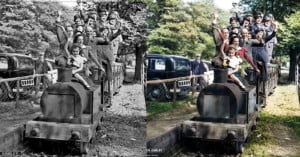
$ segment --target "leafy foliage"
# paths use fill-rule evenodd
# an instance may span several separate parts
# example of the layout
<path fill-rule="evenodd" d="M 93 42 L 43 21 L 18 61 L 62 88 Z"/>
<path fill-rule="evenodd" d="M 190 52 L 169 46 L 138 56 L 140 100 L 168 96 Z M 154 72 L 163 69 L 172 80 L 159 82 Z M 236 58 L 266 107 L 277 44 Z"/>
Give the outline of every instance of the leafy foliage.
<path fill-rule="evenodd" d="M 57 39 L 55 33 L 55 10 L 59 9 L 64 11 L 65 18 L 70 17 L 70 13 L 62 6 L 56 2 L 40 2 L 22 1 L 18 0 L 14 1 L 9 0 L 5 1 L 0 1 L 0 14 L 2 15 L 0 21 L 0 52 L 15 52 L 15 50 L 21 50 L 25 53 L 31 52 L 33 55 L 37 55 L 38 52 L 41 51 L 40 47 L 41 43 L 50 45 L 51 49 L 47 49 L 53 51 L 58 50 L 58 44 Z M 41 38 L 42 41 L 37 40 L 37 38 Z M 55 53 L 50 51 L 49 55 Z"/>
<path fill-rule="evenodd" d="M 193 57 L 197 53 L 202 53 L 203 58 L 210 59 L 215 53 L 215 45 L 213 41 L 211 31 L 212 13 L 216 10 L 213 3 L 207 0 L 191 3 L 185 3 L 180 0 L 165 0 L 154 2 L 152 1 L 148 2 L 148 21 L 150 33 L 147 39 L 149 53 L 173 54 L 180 55 L 187 55 Z M 228 15 L 225 18 L 220 21 L 221 25 L 228 24 Z"/>

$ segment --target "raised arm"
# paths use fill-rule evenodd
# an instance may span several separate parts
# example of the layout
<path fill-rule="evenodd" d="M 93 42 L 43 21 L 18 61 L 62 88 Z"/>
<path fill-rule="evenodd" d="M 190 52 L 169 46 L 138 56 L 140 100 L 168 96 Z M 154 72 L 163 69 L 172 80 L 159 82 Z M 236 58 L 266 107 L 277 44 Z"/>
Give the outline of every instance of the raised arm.
<path fill-rule="evenodd" d="M 65 52 L 66 52 L 68 58 L 70 55 L 70 53 L 68 49 L 69 45 L 71 41 L 71 39 L 68 39 L 64 47 Z"/>

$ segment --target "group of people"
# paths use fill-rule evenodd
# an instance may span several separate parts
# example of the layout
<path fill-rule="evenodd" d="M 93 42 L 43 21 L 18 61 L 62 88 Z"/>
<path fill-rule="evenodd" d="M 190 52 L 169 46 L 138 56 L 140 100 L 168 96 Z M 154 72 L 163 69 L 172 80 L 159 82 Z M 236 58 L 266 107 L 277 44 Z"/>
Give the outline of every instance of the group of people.
<path fill-rule="evenodd" d="M 237 11 L 235 14 L 236 16 L 230 18 L 229 21 L 230 25 L 226 27 L 219 28 L 217 25 L 218 14 L 219 13 L 215 12 L 213 18 L 212 26 L 213 30 L 213 37 L 216 47 L 216 53 L 214 58 L 211 64 L 217 68 L 228 68 L 228 77 L 238 84 L 241 88 L 245 89 L 246 87 L 243 83 L 239 78 L 242 74 L 243 76 L 247 75 L 242 67 L 251 65 L 254 70 L 262 75 L 263 81 L 267 81 L 267 65 L 269 64 L 272 57 L 273 48 L 277 42 L 276 34 L 277 30 L 277 23 L 274 18 L 272 14 L 267 14 L 265 15 L 259 12 L 254 16 L 250 15 L 241 16 Z M 192 75 L 197 75 L 204 74 L 208 69 L 207 65 L 200 60 L 202 54 L 196 54 L 196 59 L 191 63 L 192 71 Z M 200 78 L 197 82 L 200 86 L 204 86 L 207 84 L 204 80 Z"/>
<path fill-rule="evenodd" d="M 214 13 L 213 26 L 213 35 L 216 46 L 216 53 L 215 57 L 213 61 L 214 66 L 219 67 L 228 67 L 228 77 L 238 84 L 241 88 L 245 89 L 245 86 L 239 78 L 240 77 L 239 72 L 242 64 L 250 64 L 254 70 L 262 75 L 263 81 L 267 81 L 267 66 L 269 63 L 272 56 L 273 47 L 277 42 L 276 36 L 277 28 L 277 23 L 274 18 L 272 14 L 268 14 L 264 15 L 259 12 L 253 18 L 252 15 L 246 15 L 242 17 L 237 12 L 235 17 L 231 17 L 229 21 L 230 25 L 228 27 L 224 27 L 220 29 L 217 26 L 218 13 Z M 218 62 L 216 58 L 221 58 L 223 61 Z M 244 70 L 241 74 L 247 75 Z M 245 63 L 244 59 L 247 61 Z"/>
<path fill-rule="evenodd" d="M 122 40 L 121 33 L 121 27 L 122 25 L 119 19 L 119 15 L 117 11 L 111 10 L 110 12 L 105 8 L 101 8 L 100 4 L 95 11 L 84 11 L 82 4 L 79 4 L 80 8 L 78 13 L 74 16 L 73 23 L 62 23 L 61 15 L 62 15 L 61 11 L 57 11 L 56 27 L 57 25 L 57 37 L 60 45 L 61 53 L 60 57 L 56 58 L 55 62 L 57 66 L 64 67 L 72 67 L 72 72 L 73 76 L 77 78 L 80 82 L 84 84 L 86 88 L 90 88 L 90 86 L 86 80 L 78 73 L 83 71 L 85 76 L 90 76 L 94 72 L 93 69 L 99 69 L 104 72 L 107 80 L 112 80 L 112 65 L 115 60 L 117 54 L 119 42 Z"/>

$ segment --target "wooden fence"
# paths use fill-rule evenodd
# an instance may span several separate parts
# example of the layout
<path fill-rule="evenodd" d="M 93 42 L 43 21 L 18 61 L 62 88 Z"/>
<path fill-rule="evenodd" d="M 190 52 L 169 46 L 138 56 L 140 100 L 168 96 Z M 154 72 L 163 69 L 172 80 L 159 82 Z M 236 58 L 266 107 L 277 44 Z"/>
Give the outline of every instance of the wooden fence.
<path fill-rule="evenodd" d="M 176 92 L 177 86 L 176 86 L 178 81 L 185 80 L 190 79 L 188 80 L 192 79 L 192 85 L 191 83 L 192 91 L 192 97 L 193 99 L 196 92 L 196 89 L 194 88 L 196 84 L 196 78 L 200 78 L 201 77 L 209 83 L 211 83 L 213 78 L 212 77 L 213 73 L 211 70 L 210 72 L 200 75 L 193 75 L 184 77 L 180 77 L 168 79 L 156 80 L 151 80 L 146 82 L 147 85 L 153 84 L 157 84 L 173 82 L 173 106 L 175 106 L 176 102 Z"/>
<path fill-rule="evenodd" d="M 15 106 L 16 107 L 18 107 L 20 103 L 20 99 L 21 85 L 21 80 L 29 79 L 33 79 L 37 78 L 41 79 L 43 77 L 49 76 L 54 74 L 33 74 L 35 75 L 31 75 L 20 77 L 10 78 L 4 79 L 0 79 L 0 84 L 3 84 L 0 88 L 4 88 L 6 82 L 11 88 L 11 84 L 14 83 L 16 83 L 16 90 L 14 100 L 16 101 Z M 38 81 L 34 81 L 34 84 L 31 90 L 34 91 L 38 92 L 40 86 L 40 82 Z M 9 101 L 7 100 L 0 100 L 3 101 Z M 9 93 L 1 93 L 3 94 L 7 94 Z M 6 90 L 2 89 L 3 91 L 4 92 Z M 13 90 L 12 88 L 11 90 Z M 6 92 L 8 92 L 7 90 Z"/>

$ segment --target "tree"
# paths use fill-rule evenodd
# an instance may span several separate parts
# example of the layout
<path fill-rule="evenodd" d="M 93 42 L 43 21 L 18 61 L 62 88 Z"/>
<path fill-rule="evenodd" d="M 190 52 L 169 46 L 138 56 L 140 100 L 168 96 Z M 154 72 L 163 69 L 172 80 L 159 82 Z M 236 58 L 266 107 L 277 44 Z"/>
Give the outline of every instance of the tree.
<path fill-rule="evenodd" d="M 214 45 L 211 33 L 211 26 L 212 14 L 216 9 L 211 1 L 203 1 L 192 3 L 184 3 L 180 0 L 165 0 L 155 3 L 151 2 L 152 9 L 150 14 L 151 18 L 151 22 L 149 23 L 150 33 L 147 38 L 148 52 L 151 53 L 172 54 L 181 55 L 187 55 L 193 57 L 197 53 L 202 53 L 203 58 L 209 59 L 213 56 L 215 52 Z M 156 6 L 160 6 L 159 10 Z"/>
<path fill-rule="evenodd" d="M 16 1 L 9 0 L 5 1 L 0 1 L 0 14 L 2 15 L 0 21 L 0 33 L 1 31 L 0 40 L 0 52 L 14 52 L 17 50 L 23 50 L 20 52 L 26 53 L 29 51 L 33 52 L 33 55 L 37 55 L 35 54 L 38 53 L 39 41 L 35 39 L 40 36 L 42 41 L 50 45 L 52 51 L 58 48 L 58 44 L 54 30 L 55 26 L 55 10 L 60 9 L 66 11 L 67 9 L 56 2 L 36 2 L 16 0 Z M 67 12 L 63 15 L 69 15 Z"/>

